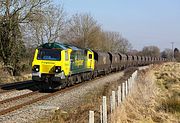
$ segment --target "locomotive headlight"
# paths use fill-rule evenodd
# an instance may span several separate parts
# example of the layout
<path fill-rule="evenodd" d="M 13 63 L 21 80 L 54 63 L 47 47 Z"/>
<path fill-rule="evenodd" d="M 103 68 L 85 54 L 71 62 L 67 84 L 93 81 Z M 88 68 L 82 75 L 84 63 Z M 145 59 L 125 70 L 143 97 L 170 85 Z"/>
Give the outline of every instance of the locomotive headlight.
<path fill-rule="evenodd" d="M 39 70 L 39 68 L 36 68 L 35 71 L 38 72 Z"/>
<path fill-rule="evenodd" d="M 55 69 L 55 73 L 60 73 L 61 71 L 61 67 L 60 66 L 56 66 Z"/>
<path fill-rule="evenodd" d="M 33 67 L 33 71 L 38 72 L 39 72 L 39 65 L 34 65 Z"/>

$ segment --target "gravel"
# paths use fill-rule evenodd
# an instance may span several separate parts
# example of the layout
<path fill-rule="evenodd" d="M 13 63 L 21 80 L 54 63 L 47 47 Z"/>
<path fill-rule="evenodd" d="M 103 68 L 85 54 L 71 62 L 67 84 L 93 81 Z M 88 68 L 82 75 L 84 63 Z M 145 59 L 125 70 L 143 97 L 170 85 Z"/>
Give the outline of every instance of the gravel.
<path fill-rule="evenodd" d="M 85 94 L 98 88 L 100 88 L 107 83 L 113 81 L 120 79 L 120 77 L 122 77 L 124 73 L 122 72 L 118 72 L 104 77 L 99 79 L 96 79 L 83 84 L 83 85 L 68 91 L 69 92 L 63 93 L 62 93 L 53 97 L 51 97 L 47 99 L 34 104 L 30 105 L 18 110 L 2 116 L 0 116 L 0 122 L 3 123 L 20 123 L 33 122 L 40 118 L 46 117 L 47 116 L 51 113 L 58 109 L 64 110 L 80 105 L 80 100 Z"/>
<path fill-rule="evenodd" d="M 48 94 L 46 93 L 36 93 L 38 94 L 30 95 L 26 97 L 11 101 L 5 103 L 0 105 L 0 111 L 7 109 L 16 105 L 18 105 L 29 101 L 37 98 Z"/>
<path fill-rule="evenodd" d="M 32 92 L 31 90 L 26 89 L 24 90 L 15 90 L 13 91 L 0 94 L 0 101 L 14 97 L 18 96 Z"/>

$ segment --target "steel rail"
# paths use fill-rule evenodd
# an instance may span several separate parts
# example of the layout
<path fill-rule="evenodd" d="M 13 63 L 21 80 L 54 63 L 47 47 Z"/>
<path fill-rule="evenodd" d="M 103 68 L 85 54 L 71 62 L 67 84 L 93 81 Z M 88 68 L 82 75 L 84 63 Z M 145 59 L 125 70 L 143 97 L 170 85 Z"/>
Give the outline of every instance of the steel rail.
<path fill-rule="evenodd" d="M 16 100 L 17 100 L 28 97 L 29 96 L 31 96 L 38 93 L 38 91 L 33 91 L 35 92 L 32 92 L 21 95 L 14 97 L 10 98 L 0 101 L 0 105 L 5 103 L 10 102 Z"/>

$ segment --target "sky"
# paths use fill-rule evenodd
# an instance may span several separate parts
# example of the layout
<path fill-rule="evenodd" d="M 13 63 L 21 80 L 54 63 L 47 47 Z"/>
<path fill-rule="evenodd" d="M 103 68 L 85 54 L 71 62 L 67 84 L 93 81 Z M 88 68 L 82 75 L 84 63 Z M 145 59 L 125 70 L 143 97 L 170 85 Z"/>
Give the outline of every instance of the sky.
<path fill-rule="evenodd" d="M 162 51 L 166 48 L 172 48 L 171 42 L 174 42 L 174 47 L 180 48 L 180 0 L 54 0 L 55 5 L 62 4 L 68 16 L 78 13 L 87 13 L 91 14 L 94 18 L 102 27 L 106 31 L 112 31 L 119 32 L 123 37 L 127 38 L 132 45 L 134 49 L 141 50 L 144 46 L 148 46 L 153 45 L 158 46 Z"/>

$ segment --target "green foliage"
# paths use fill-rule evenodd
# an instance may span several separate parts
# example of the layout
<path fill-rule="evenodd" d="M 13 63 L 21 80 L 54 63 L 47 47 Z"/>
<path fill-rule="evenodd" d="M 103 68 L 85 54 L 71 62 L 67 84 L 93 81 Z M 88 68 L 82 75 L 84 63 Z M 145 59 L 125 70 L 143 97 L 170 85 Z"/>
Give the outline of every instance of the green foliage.
<path fill-rule="evenodd" d="M 21 57 L 23 55 L 23 51 L 25 50 L 24 42 L 23 44 L 20 28 L 20 26 L 18 20 L 18 15 L 14 14 L 16 15 L 8 16 L 4 16 L 0 21 L 0 57 L 2 58 L 4 65 L 7 69 L 12 75 L 18 75 L 20 71 L 19 70 L 20 65 Z"/>
<path fill-rule="evenodd" d="M 41 8 L 46 5 L 50 1 L 48 0 L 23 0 L 19 2 L 19 1 L 6 0 L 2 2 L 0 2 L 0 49 L 0 56 L 2 60 L 4 68 L 12 75 L 18 75 L 20 74 L 21 66 L 21 62 L 24 55 L 26 51 L 24 42 L 23 38 L 24 38 L 23 32 L 25 32 L 25 30 L 24 30 L 27 25 L 26 24 L 37 21 L 38 20 L 34 17 L 38 12 L 40 6 Z"/>

